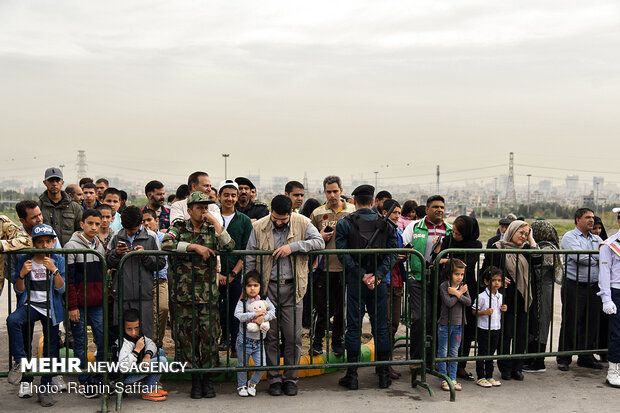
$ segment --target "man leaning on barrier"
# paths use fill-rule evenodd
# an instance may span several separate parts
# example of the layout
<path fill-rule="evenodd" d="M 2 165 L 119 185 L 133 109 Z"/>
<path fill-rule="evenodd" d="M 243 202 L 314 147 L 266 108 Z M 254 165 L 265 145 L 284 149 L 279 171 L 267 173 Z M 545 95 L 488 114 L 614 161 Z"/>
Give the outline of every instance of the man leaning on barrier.
<path fill-rule="evenodd" d="M 606 380 L 609 385 L 620 388 L 620 315 L 617 310 L 620 306 L 620 230 L 616 234 L 604 241 L 600 248 L 599 265 L 599 285 L 600 291 L 598 294 L 601 298 L 603 305 L 603 310 L 609 317 L 610 334 L 610 339 L 608 351 L 608 358 L 609 366 Z M 617 214 L 618 222 L 620 225 L 620 208 L 614 208 L 613 212 Z"/>
<path fill-rule="evenodd" d="M 204 192 L 196 191 L 191 194 L 187 201 L 188 220 L 177 219 L 173 222 L 163 240 L 162 250 L 181 252 L 195 252 L 199 255 L 172 256 L 170 261 L 174 282 L 172 287 L 175 291 L 176 301 L 175 323 L 178 329 L 177 353 L 181 362 L 189 362 L 192 368 L 209 368 L 218 362 L 218 351 L 217 340 L 220 334 L 218 299 L 219 295 L 216 257 L 213 249 L 220 251 L 232 251 L 235 245 L 233 240 L 209 209 L 209 205 L 213 203 Z M 196 399 L 215 397 L 215 391 L 208 375 L 202 376 L 198 373 L 192 373 L 192 385 L 189 397 Z"/>
<path fill-rule="evenodd" d="M 289 257 L 292 253 L 299 252 L 303 253 L 324 248 L 325 244 L 318 230 L 305 216 L 292 212 L 292 202 L 286 195 L 278 195 L 271 201 L 271 214 L 254 222 L 246 250 L 274 251 L 272 255 L 255 256 L 251 255 L 246 256 L 246 271 L 255 270 L 259 265 L 262 276 L 261 295 L 267 295 L 278 310 L 278 318 L 274 326 L 268 331 L 265 343 L 268 366 L 278 365 L 279 329 L 283 335 L 285 344 L 284 365 L 295 365 L 299 363 L 302 345 L 302 327 L 303 299 L 306 292 L 308 272 L 308 255 L 297 255 Z M 296 395 L 298 391 L 297 386 L 298 370 L 286 370 L 282 376 L 278 370 L 271 370 L 267 372 L 269 384 L 269 393 L 276 397 L 283 393 L 290 396 Z"/>
<path fill-rule="evenodd" d="M 601 303 L 598 295 L 599 255 L 586 253 L 566 255 L 566 275 L 561 289 L 562 311 L 562 322 L 559 340 L 559 351 L 580 350 L 590 350 L 595 348 L 598 316 Z M 583 250 L 598 251 L 599 245 L 602 241 L 600 237 L 591 233 L 594 223 L 594 212 L 588 208 L 580 208 L 575 213 L 574 219 L 576 228 L 566 233 L 561 240 L 561 250 Z M 595 360 L 593 355 L 580 355 L 577 362 L 578 366 L 595 369 L 602 369 L 602 365 Z M 558 370 L 567 371 L 571 362 L 571 356 L 558 356 L 557 360 Z"/>
<path fill-rule="evenodd" d="M 364 314 L 368 312 L 371 324 L 372 333 L 376 341 L 376 361 L 386 361 L 390 359 L 391 342 L 387 324 L 387 274 L 393 267 L 397 258 L 396 254 L 366 255 L 352 255 L 347 253 L 338 255 L 345 268 L 347 299 L 347 326 L 345 336 L 345 344 L 348 362 L 358 362 L 361 349 L 361 333 Z M 373 203 L 374 187 L 367 185 L 361 185 L 352 192 L 356 211 L 338 222 L 335 235 L 336 249 L 394 248 L 398 248 L 398 239 L 393 225 L 371 209 Z M 358 389 L 357 367 L 349 367 L 344 377 L 338 381 L 341 386 L 354 390 Z M 388 365 L 378 366 L 379 388 L 387 388 L 391 383 Z"/>

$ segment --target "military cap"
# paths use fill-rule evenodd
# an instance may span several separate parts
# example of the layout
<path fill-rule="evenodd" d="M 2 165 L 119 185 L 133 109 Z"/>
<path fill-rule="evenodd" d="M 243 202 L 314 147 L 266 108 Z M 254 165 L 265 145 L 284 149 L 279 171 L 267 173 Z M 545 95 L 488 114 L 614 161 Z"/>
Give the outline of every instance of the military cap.
<path fill-rule="evenodd" d="M 38 237 L 43 236 L 50 236 L 56 238 L 56 235 L 53 229 L 50 225 L 44 224 L 38 224 L 33 227 L 32 234 L 32 238 L 33 240 Z"/>
<path fill-rule="evenodd" d="M 364 184 L 366 185 L 361 185 L 356 188 L 355 189 L 352 193 L 353 196 L 374 196 L 374 193 L 375 189 L 373 186 Z"/>
<path fill-rule="evenodd" d="M 209 204 L 214 203 L 213 201 L 209 200 L 208 196 L 204 193 L 200 191 L 196 191 L 192 193 L 191 193 L 188 199 L 187 204 L 189 206 L 196 203 L 204 203 Z"/>
<path fill-rule="evenodd" d="M 55 178 L 64 179 L 62 171 L 58 168 L 52 167 L 53 168 L 48 168 L 45 172 L 45 180 L 50 180 L 48 179 Z"/>
<path fill-rule="evenodd" d="M 247 178 L 243 177 L 237 177 L 235 180 L 235 182 L 239 185 L 245 185 L 250 187 L 250 189 L 254 189 L 256 188 L 252 182 Z"/>

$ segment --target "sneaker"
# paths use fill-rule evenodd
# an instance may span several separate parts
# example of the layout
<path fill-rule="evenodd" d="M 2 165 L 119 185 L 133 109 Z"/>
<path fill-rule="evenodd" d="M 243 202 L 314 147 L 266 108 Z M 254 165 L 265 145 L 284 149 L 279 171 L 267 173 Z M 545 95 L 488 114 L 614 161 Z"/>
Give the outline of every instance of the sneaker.
<path fill-rule="evenodd" d="M 530 373 L 537 373 L 546 372 L 546 366 L 542 363 L 537 363 L 533 363 L 524 365 L 522 371 Z"/>
<path fill-rule="evenodd" d="M 318 344 L 313 344 L 312 349 L 311 347 L 310 354 L 311 356 L 315 356 L 322 355 L 323 353 L 322 345 Z"/>
<path fill-rule="evenodd" d="M 22 376 L 21 366 L 21 362 L 15 362 L 8 374 L 8 383 L 16 385 L 21 382 Z"/>
<path fill-rule="evenodd" d="M 39 404 L 43 407 L 50 407 L 54 405 L 55 401 L 48 392 L 42 391 L 44 392 L 39 392 L 37 393 L 38 399 Z"/>
<path fill-rule="evenodd" d="M 84 397 L 88 399 L 96 398 L 99 397 L 99 393 L 93 390 L 96 388 L 92 385 L 79 384 L 78 394 L 79 393 Z"/>
<path fill-rule="evenodd" d="M 165 401 L 166 400 L 166 396 L 161 395 L 157 393 L 152 392 L 150 393 L 142 393 L 142 399 L 150 401 L 159 402 Z"/>
<path fill-rule="evenodd" d="M 501 382 L 492 378 L 491 377 L 488 381 L 493 387 L 497 387 L 501 386 Z"/>
<path fill-rule="evenodd" d="M 476 381 L 477 384 L 482 387 L 488 388 L 492 387 L 492 385 L 487 379 L 483 378 Z"/>
<path fill-rule="evenodd" d="M 62 376 L 54 376 L 53 378 L 52 376 L 51 384 L 57 388 L 59 392 L 66 391 L 67 391 L 67 386 Z"/>
<path fill-rule="evenodd" d="M 241 386 L 243 387 L 237 387 L 238 395 L 242 397 L 247 397 L 249 394 L 248 390 L 246 386 Z"/>
<path fill-rule="evenodd" d="M 456 381 L 453 381 L 454 386 L 456 391 L 461 391 L 462 389 L 462 385 Z"/>
<path fill-rule="evenodd" d="M 168 392 L 164 390 L 161 386 L 161 384 L 159 384 L 156 386 L 156 390 L 155 393 L 157 393 L 163 396 L 167 396 L 168 394 Z"/>
<path fill-rule="evenodd" d="M 18 393 L 18 397 L 21 398 L 28 398 L 32 397 L 33 393 L 32 387 L 33 383 L 29 382 L 21 382 L 20 385 Z"/>
<path fill-rule="evenodd" d="M 256 385 L 252 384 L 249 384 L 247 388 L 247 391 L 248 395 L 254 397 L 256 394 Z"/>

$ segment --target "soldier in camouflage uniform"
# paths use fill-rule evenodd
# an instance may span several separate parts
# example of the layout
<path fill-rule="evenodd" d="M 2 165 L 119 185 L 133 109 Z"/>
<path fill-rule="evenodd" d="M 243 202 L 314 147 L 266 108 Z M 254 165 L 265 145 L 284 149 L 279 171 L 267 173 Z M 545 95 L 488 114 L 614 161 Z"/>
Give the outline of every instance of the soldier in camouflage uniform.
<path fill-rule="evenodd" d="M 178 344 L 177 350 L 181 361 L 188 362 L 193 368 L 209 368 L 219 359 L 217 341 L 220 334 L 218 301 L 219 295 L 216 257 L 213 249 L 220 251 L 231 251 L 234 247 L 234 242 L 215 217 L 208 209 L 208 205 L 212 203 L 204 193 L 198 191 L 191 194 L 187 203 L 190 220 L 177 219 L 171 225 L 162 242 L 162 250 L 181 252 L 195 252 L 199 255 L 176 256 L 171 258 L 172 278 L 172 286 L 176 299 L 176 320 Z M 215 393 L 208 375 L 192 374 L 192 388 L 190 394 L 192 398 L 215 397 Z"/>
<path fill-rule="evenodd" d="M 13 251 L 32 247 L 32 239 L 16 225 L 5 215 L 0 215 L 0 252 L 9 251 Z M 0 296 L 2 293 L 4 286 L 5 254 L 0 254 Z"/>

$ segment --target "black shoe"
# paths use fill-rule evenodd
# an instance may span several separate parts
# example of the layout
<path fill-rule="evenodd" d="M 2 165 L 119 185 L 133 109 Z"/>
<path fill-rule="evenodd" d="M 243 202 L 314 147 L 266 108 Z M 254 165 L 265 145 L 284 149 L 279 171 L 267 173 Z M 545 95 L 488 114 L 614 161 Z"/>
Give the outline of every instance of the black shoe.
<path fill-rule="evenodd" d="M 332 342 L 332 350 L 335 356 L 340 357 L 342 357 L 344 354 L 344 348 L 342 344 L 333 344 Z"/>
<path fill-rule="evenodd" d="M 212 398 L 216 397 L 216 394 L 213 385 L 211 381 L 207 375 L 204 376 L 202 383 L 202 397 L 207 398 Z"/>
<path fill-rule="evenodd" d="M 577 365 L 580 367 L 593 369 L 598 370 L 602 370 L 603 366 L 593 358 L 592 359 L 580 360 L 577 361 Z"/>
<path fill-rule="evenodd" d="M 543 361 L 537 360 L 535 360 L 530 363 L 523 366 L 523 371 L 531 373 L 539 373 L 544 372 L 546 371 L 546 367 Z"/>
<path fill-rule="evenodd" d="M 557 366 L 560 371 L 568 371 L 569 369 L 569 365 L 567 363 L 563 362 L 557 362 Z"/>
<path fill-rule="evenodd" d="M 462 378 L 469 381 L 474 381 L 475 379 L 472 373 L 468 372 L 463 368 L 458 368 L 457 372 L 457 376 L 458 378 Z"/>
<path fill-rule="evenodd" d="M 503 372 L 502 371 L 501 376 L 502 380 L 507 381 L 512 379 L 511 373 L 507 371 Z"/>
<path fill-rule="evenodd" d="M 192 379 L 192 386 L 190 392 L 190 397 L 193 399 L 199 399 L 203 397 L 201 385 L 201 381 L 200 374 L 196 373 L 192 373 L 191 375 Z"/>
<path fill-rule="evenodd" d="M 282 390 L 285 395 L 290 396 L 296 396 L 298 393 L 298 388 L 295 382 L 290 381 L 286 381 L 282 386 Z"/>
<path fill-rule="evenodd" d="M 389 373 L 389 367 L 387 366 L 382 366 L 380 367 L 379 376 L 379 388 L 383 389 L 387 388 L 392 384 L 392 380 Z"/>
<path fill-rule="evenodd" d="M 310 350 L 310 355 L 313 356 L 317 356 L 323 354 L 322 344 L 313 344 L 311 349 Z"/>
<path fill-rule="evenodd" d="M 280 382 L 275 382 L 270 385 L 268 391 L 271 396 L 281 396 L 282 394 L 282 383 Z"/>
<path fill-rule="evenodd" d="M 523 381 L 524 379 L 523 373 L 520 371 L 512 371 L 511 374 L 511 378 L 516 380 L 519 381 Z"/>
<path fill-rule="evenodd" d="M 339 380 L 338 384 L 350 390 L 358 390 L 358 385 L 357 368 L 348 368 L 346 375 Z"/>

